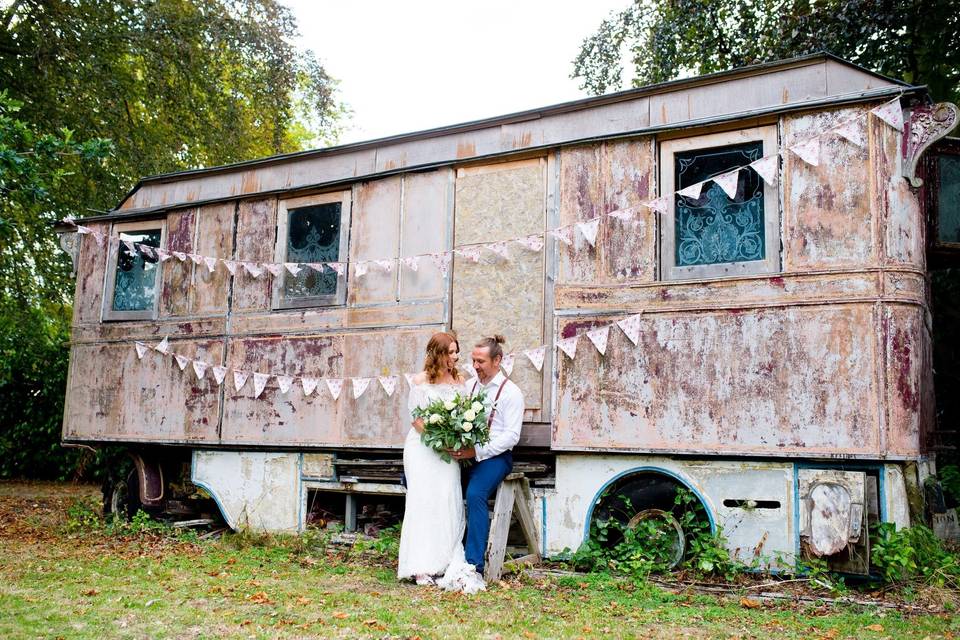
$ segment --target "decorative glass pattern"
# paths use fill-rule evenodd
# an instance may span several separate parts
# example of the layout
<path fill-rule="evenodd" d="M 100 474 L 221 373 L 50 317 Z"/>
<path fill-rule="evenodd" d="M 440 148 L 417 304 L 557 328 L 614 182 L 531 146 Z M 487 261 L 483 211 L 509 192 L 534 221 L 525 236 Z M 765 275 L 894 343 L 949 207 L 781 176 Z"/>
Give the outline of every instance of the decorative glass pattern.
<path fill-rule="evenodd" d="M 712 182 L 706 184 L 698 200 L 678 195 L 675 200 L 675 263 L 678 267 L 765 260 L 763 180 L 753 171 L 740 171 L 736 197 L 731 200 L 719 186 Z M 760 141 L 731 146 L 674 153 L 676 184 L 674 189 L 679 190 L 759 159 L 763 154 L 763 145 Z"/>
<path fill-rule="evenodd" d="M 294 209 L 288 212 L 287 256 L 286 261 L 304 263 L 335 262 L 340 260 L 340 235 L 341 203 L 335 202 Z M 305 268 L 295 276 L 285 271 L 284 294 L 286 298 L 301 298 L 334 296 L 337 290 L 338 278 L 337 273 L 326 269 L 322 274 L 311 268 Z"/>
<path fill-rule="evenodd" d="M 116 247 L 118 252 L 113 297 L 113 311 L 138 311 L 155 309 L 155 291 L 158 269 L 157 259 L 143 254 L 136 245 L 133 256 L 125 244 L 121 243 Z M 154 247 L 160 247 L 161 229 L 121 232 L 120 240 L 148 245 Z"/>
<path fill-rule="evenodd" d="M 938 199 L 938 242 L 955 243 L 960 243 L 960 156 L 952 155 L 941 155 L 938 159 L 940 181 Z"/>

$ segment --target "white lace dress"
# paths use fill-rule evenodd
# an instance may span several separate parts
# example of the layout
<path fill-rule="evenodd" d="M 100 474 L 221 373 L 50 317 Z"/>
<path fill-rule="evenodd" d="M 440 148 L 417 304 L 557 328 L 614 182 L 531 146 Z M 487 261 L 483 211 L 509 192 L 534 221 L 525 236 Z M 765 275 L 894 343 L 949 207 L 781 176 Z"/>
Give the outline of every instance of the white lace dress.
<path fill-rule="evenodd" d="M 406 483 L 405 515 L 402 525 L 399 549 L 398 579 L 412 578 L 418 575 L 444 576 L 436 582 L 440 587 L 449 590 L 471 593 L 484 589 L 484 583 L 476 574 L 474 566 L 465 562 L 462 540 L 465 528 L 465 518 L 459 466 L 456 461 L 444 462 L 436 452 L 422 444 L 419 432 L 411 427 L 405 441 L 403 458 Z M 411 387 L 408 405 L 411 417 L 414 408 L 426 406 L 438 398 L 448 399 L 459 393 L 469 392 L 463 385 L 441 384 L 422 384 Z"/>

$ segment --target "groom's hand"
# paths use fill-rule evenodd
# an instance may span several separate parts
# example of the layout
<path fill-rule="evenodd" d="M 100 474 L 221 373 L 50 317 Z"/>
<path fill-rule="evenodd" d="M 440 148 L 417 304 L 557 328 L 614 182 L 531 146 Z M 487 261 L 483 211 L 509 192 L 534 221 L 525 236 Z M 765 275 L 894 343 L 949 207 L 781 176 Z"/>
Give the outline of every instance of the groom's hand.
<path fill-rule="evenodd" d="M 458 460 L 474 458 L 476 455 L 475 447 L 468 448 L 462 449 L 455 451 L 450 451 L 453 458 Z"/>

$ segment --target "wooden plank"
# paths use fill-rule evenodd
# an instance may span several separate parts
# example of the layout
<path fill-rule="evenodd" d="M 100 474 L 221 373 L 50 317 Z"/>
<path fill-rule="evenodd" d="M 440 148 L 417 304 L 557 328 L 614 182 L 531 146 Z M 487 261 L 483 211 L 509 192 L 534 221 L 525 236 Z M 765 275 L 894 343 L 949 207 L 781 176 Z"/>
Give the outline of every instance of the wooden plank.
<path fill-rule="evenodd" d="M 504 481 L 500 486 L 496 495 L 493 517 L 490 528 L 486 553 L 485 578 L 488 582 L 499 580 L 502 571 L 507 540 L 514 502 L 515 482 L 511 481 Z"/>
<path fill-rule="evenodd" d="M 533 500 L 530 490 L 529 483 L 526 478 L 522 477 L 518 480 L 510 481 L 516 484 L 514 499 L 513 511 L 516 516 L 528 546 L 530 553 L 529 557 L 535 558 L 534 562 L 539 562 L 540 558 L 538 535 L 533 515 Z"/>

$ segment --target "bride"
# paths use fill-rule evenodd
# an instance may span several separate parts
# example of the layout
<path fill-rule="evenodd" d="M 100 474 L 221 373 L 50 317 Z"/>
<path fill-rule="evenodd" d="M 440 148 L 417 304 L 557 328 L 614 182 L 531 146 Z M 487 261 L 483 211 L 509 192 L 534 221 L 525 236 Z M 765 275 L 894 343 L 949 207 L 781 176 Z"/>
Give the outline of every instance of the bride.
<path fill-rule="evenodd" d="M 420 435 L 423 430 L 423 420 L 416 419 L 405 440 L 403 457 L 406 482 L 406 500 L 399 547 L 398 579 L 413 578 L 418 585 L 437 585 L 444 589 L 474 593 L 485 588 L 483 580 L 472 565 L 465 563 L 462 541 L 465 528 L 465 520 L 459 466 L 456 461 L 446 462 L 434 451 L 421 442 Z M 413 378 L 408 405 L 411 416 L 414 409 L 426 406 L 438 398 L 451 399 L 458 393 L 466 395 L 465 381 L 457 369 L 459 346 L 456 336 L 441 332 L 433 335 L 427 345 L 424 369 Z"/>

